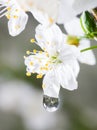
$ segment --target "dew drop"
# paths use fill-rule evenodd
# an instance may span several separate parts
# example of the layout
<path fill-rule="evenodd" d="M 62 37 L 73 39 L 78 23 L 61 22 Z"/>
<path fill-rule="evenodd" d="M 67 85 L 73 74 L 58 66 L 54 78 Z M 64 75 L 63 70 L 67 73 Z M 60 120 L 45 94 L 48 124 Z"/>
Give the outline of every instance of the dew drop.
<path fill-rule="evenodd" d="M 44 95 L 43 98 L 43 105 L 45 109 L 49 112 L 53 112 L 57 110 L 59 106 L 59 99 L 54 97 L 50 97 L 46 95 Z"/>

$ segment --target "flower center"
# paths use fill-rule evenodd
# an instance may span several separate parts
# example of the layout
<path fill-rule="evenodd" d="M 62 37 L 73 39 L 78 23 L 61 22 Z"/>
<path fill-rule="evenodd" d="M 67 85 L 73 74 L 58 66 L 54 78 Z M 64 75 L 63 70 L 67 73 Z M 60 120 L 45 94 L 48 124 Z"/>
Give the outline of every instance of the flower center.
<path fill-rule="evenodd" d="M 72 45 L 78 46 L 79 45 L 79 41 L 78 37 L 69 35 L 67 37 L 67 44 Z"/>
<path fill-rule="evenodd" d="M 62 63 L 62 62 L 59 57 L 59 53 L 57 53 L 53 56 L 51 56 L 51 62 L 55 64 L 57 64 Z"/>

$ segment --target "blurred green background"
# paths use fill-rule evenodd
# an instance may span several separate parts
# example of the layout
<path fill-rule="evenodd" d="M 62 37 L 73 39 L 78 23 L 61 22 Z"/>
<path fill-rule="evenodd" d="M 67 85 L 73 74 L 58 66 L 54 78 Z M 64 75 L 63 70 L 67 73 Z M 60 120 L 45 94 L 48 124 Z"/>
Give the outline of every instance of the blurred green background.
<path fill-rule="evenodd" d="M 7 23 L 7 19 L 5 18 L 0 19 L 0 130 L 97 130 L 97 65 L 93 66 L 83 65 L 81 63 L 81 70 L 78 77 L 79 87 L 77 90 L 73 91 L 69 91 L 61 88 L 60 95 L 60 106 L 59 110 L 53 113 L 48 113 L 50 112 L 45 111 L 42 105 L 42 97 L 43 91 L 42 93 L 41 82 L 43 82 L 39 79 L 37 80 L 34 75 L 30 77 L 25 76 L 26 70 L 26 66 L 25 68 L 23 56 L 25 55 L 27 50 L 31 50 L 35 47 L 36 49 L 36 46 L 31 44 L 30 41 L 31 38 L 34 38 L 35 30 L 35 28 L 38 24 L 34 18 L 29 14 L 29 20 L 27 24 L 26 29 L 19 35 L 15 37 L 11 37 L 8 33 Z M 97 60 L 97 50 L 94 50 L 95 55 Z M 93 46 L 97 44 L 97 43 L 92 41 Z M 61 28 L 64 32 L 64 30 L 61 25 Z"/>

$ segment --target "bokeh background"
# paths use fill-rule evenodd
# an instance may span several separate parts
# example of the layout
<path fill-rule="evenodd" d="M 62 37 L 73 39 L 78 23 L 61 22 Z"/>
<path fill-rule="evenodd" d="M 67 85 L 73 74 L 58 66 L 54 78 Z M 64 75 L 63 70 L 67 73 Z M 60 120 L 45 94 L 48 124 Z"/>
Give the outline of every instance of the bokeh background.
<path fill-rule="evenodd" d="M 0 130 L 97 130 L 97 65 L 93 66 L 83 65 L 85 64 L 80 64 L 81 68 L 81 69 L 80 73 L 78 77 L 79 87 L 77 90 L 73 91 L 69 91 L 61 88 L 60 95 L 60 106 L 59 110 L 53 113 L 50 113 L 44 110 L 42 103 L 42 99 L 43 93 L 41 86 L 41 79 L 36 80 L 35 75 L 28 77 L 25 75 L 26 71 L 23 57 L 26 53 L 27 50 L 32 50 L 33 48 L 37 48 L 37 46 L 30 43 L 30 39 L 35 37 L 34 36 L 35 32 L 35 28 L 38 24 L 36 20 L 30 15 L 32 14 L 28 14 L 29 16 L 29 20 L 27 24 L 26 29 L 19 35 L 15 37 L 11 37 L 8 33 L 7 23 L 7 19 L 5 17 L 1 19 L 0 20 Z M 97 60 L 97 50 L 94 50 L 95 55 Z M 92 41 L 92 45 L 96 45 L 97 43 Z M 64 31 L 63 27 L 61 25 L 61 29 Z"/>

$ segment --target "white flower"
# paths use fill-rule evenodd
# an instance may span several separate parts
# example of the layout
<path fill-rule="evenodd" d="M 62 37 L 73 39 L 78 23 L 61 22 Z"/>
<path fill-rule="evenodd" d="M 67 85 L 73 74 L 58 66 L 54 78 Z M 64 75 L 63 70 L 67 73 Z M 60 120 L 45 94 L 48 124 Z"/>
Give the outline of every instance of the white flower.
<path fill-rule="evenodd" d="M 56 22 L 64 24 L 65 23 L 71 20 L 72 18 L 86 10 L 90 10 L 92 8 L 96 7 L 97 3 L 97 0 L 93 1 L 93 0 L 67 0 L 69 1 L 63 0 L 40 0 L 42 1 L 38 0 L 17 0 L 17 2 L 27 10 L 29 10 L 33 15 L 39 22 L 40 23 L 44 25 L 48 25 L 47 26 L 51 24 Z"/>
<path fill-rule="evenodd" d="M 43 85 L 44 95 L 46 95 L 52 97 L 58 97 L 60 88 L 60 85 L 64 88 L 71 90 L 77 89 L 77 83 L 76 78 L 78 74 L 79 70 L 79 66 L 77 61 L 76 58 L 78 57 L 79 53 L 79 52 L 75 46 L 70 46 L 72 45 L 65 44 L 66 40 L 65 36 L 60 30 L 57 25 L 54 24 L 54 25 L 47 29 L 43 28 L 42 25 L 39 25 L 36 30 L 36 38 L 38 42 L 35 43 L 40 46 L 44 51 L 39 51 L 33 50 L 33 52 L 26 52 L 30 54 L 29 56 L 25 57 L 25 64 L 27 67 L 27 73 L 28 77 L 31 73 L 38 73 L 37 78 L 41 78 L 44 74 Z"/>
<path fill-rule="evenodd" d="M 71 21 L 65 24 L 64 26 L 69 35 L 74 36 L 76 39 L 78 35 L 79 38 L 80 36 L 84 36 L 84 34 L 81 28 L 80 21 L 78 18 L 76 18 Z M 82 63 L 85 63 L 91 65 L 95 65 L 96 64 L 96 60 L 92 50 L 88 50 L 90 51 L 80 52 L 79 58 L 78 56 L 78 60 Z M 80 39 L 82 40 L 78 40 L 77 47 L 79 51 L 83 50 L 83 49 L 91 47 L 90 46 L 90 41 L 87 39 Z M 73 42 L 72 44 L 74 44 Z"/>
<path fill-rule="evenodd" d="M 33 15 L 39 23 L 40 23 L 47 26 L 55 22 L 56 22 L 58 15 L 59 8 L 60 4 L 60 0 L 17 0 L 17 1 L 19 4 L 20 5 L 25 7 L 25 9 L 31 12 L 32 12 Z"/>
<path fill-rule="evenodd" d="M 24 30 L 28 20 L 28 17 L 23 8 L 20 8 L 20 7 L 17 2 L 16 0 L 0 0 L 0 6 L 1 10 L 0 13 L 0 17 L 6 16 L 8 19 L 8 24 L 9 34 L 13 36 L 15 36 L 19 34 Z"/>

